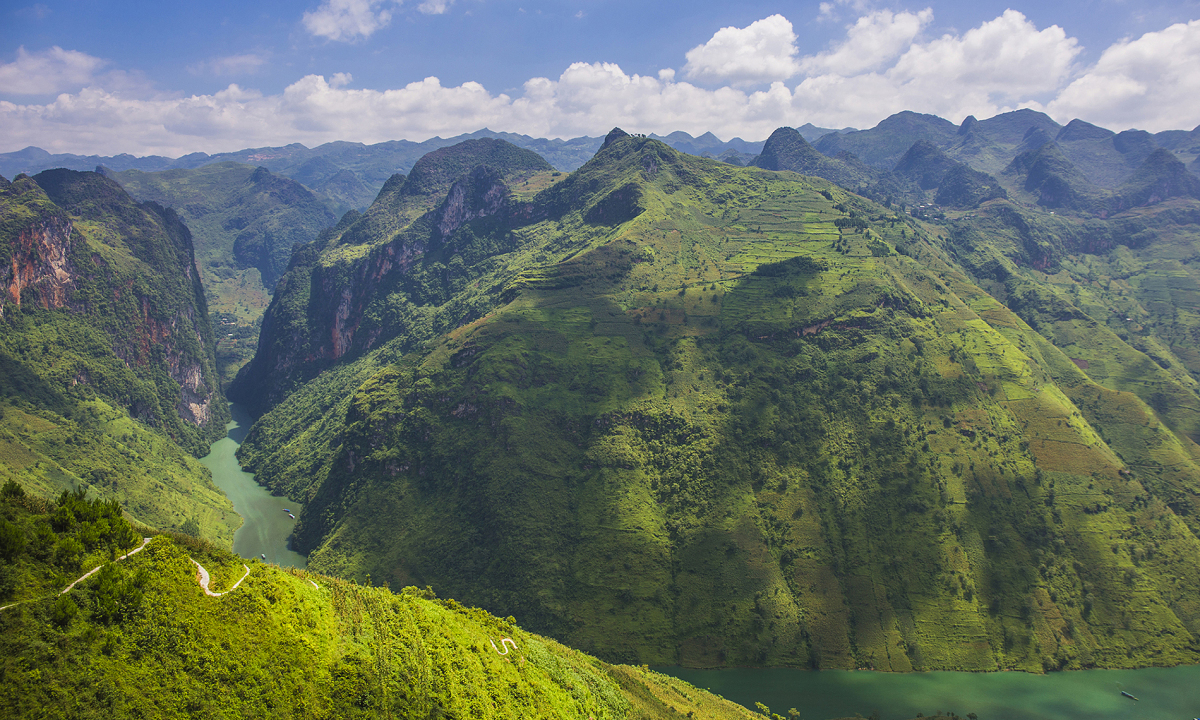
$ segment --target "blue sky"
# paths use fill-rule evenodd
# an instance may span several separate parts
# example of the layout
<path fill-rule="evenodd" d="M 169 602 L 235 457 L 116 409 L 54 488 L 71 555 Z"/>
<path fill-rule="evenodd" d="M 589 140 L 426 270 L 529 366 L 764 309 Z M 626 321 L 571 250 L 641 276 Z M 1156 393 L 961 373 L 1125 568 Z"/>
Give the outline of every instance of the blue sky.
<path fill-rule="evenodd" d="M 1019 107 L 1034 107 L 1065 123 L 1076 116 L 1112 129 L 1190 129 L 1200 123 L 1200 2 L 920 2 L 701 2 L 442 0 L 313 0 L 301 2 L 211 0 L 204 3 L 15 1 L 0 8 L 0 152 L 36 145 L 53 151 L 173 155 L 295 142 L 418 140 L 488 127 L 540 136 L 600 135 L 617 124 L 632 132 L 711 131 L 724 138 L 762 139 L 779 125 L 869 126 L 904 108 L 937 114 L 956 122 L 971 113 L 981 118 Z"/>

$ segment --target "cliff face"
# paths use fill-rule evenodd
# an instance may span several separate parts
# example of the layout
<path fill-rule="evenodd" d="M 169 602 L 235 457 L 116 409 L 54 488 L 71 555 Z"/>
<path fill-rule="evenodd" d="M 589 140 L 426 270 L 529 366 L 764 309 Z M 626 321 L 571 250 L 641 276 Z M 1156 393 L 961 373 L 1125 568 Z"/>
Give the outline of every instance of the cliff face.
<path fill-rule="evenodd" d="M 210 437 L 220 433 L 227 413 L 215 383 L 214 340 L 204 295 L 194 260 L 190 232 L 174 212 L 152 203 L 138 204 L 114 182 L 95 173 L 54 170 L 29 178 L 22 176 L 1 190 L 0 225 L 0 283 L 5 291 L 0 316 L 27 315 L 39 329 L 65 324 L 98 332 L 106 339 L 101 346 L 65 347 L 59 362 L 75 362 L 74 382 L 110 398 L 149 425 L 160 428 L 193 452 L 201 452 Z M 93 365 L 105 358 L 117 359 L 130 373 L 118 377 Z"/>
<path fill-rule="evenodd" d="M 473 141 L 433 153 L 419 161 L 408 178 L 397 176 L 387 183 L 371 208 L 362 217 L 349 216 L 310 245 L 297 249 L 264 317 L 257 356 L 239 374 L 230 394 L 260 411 L 278 403 L 288 391 L 347 357 L 369 352 L 391 339 L 405 335 L 411 345 L 430 336 L 429 319 L 413 313 L 413 306 L 443 306 L 464 280 L 463 267 L 481 257 L 511 250 L 509 243 L 468 249 L 475 236 L 470 229 L 473 223 L 523 224 L 541 211 L 513 200 L 508 184 L 550 169 L 540 157 L 498 141 Z M 447 309 L 455 324 L 480 313 L 482 305 Z"/>
<path fill-rule="evenodd" d="M 60 216 L 52 216 L 36 222 L 19 231 L 13 241 L 11 261 L 3 268 L 0 280 L 4 287 L 7 300 L 17 307 L 21 306 L 23 298 L 32 300 L 45 309 L 63 308 L 76 286 L 76 271 L 70 262 L 73 227 L 69 220 Z M 0 317 L 5 310 L 0 306 Z"/>
<path fill-rule="evenodd" d="M 0 482 L 13 480 L 33 494 L 54 498 L 67 489 L 121 504 L 124 513 L 149 526 L 179 531 L 198 526 L 202 537 L 228 546 L 241 519 L 194 456 L 204 454 L 212 440 L 223 435 L 228 412 L 215 380 L 214 340 L 205 299 L 193 258 L 190 232 L 173 212 L 151 203 L 137 204 L 117 184 L 97 174 L 59 170 L 0 183 L 0 448 Z"/>

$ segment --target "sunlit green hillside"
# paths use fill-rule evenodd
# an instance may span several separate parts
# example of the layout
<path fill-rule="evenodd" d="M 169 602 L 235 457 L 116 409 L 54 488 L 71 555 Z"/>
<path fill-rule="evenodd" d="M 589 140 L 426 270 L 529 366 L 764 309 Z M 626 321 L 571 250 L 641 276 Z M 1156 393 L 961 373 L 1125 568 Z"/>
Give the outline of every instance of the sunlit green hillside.
<path fill-rule="evenodd" d="M 309 502 L 297 532 L 315 570 L 398 585 L 427 585 L 610 660 L 701 665 L 996 669 L 1177 664 L 1198 660 L 1200 549 L 1192 509 L 1199 472 L 1191 422 L 1192 381 L 1162 368 L 1114 332 L 1069 335 L 1094 326 L 1043 277 L 1016 272 L 1006 296 L 994 265 L 1050 270 L 1087 247 L 1051 242 L 1008 221 L 947 232 L 855 196 L 827 181 L 688 157 L 652 140 L 614 132 L 592 162 L 532 198 L 471 205 L 470 197 L 493 197 L 500 178 L 479 170 L 461 181 L 465 206 L 487 209 L 446 231 L 447 203 L 360 251 L 337 235 L 309 249 L 308 267 L 343 264 L 342 277 L 372 279 L 349 316 L 360 333 L 371 324 L 416 330 L 342 356 L 325 373 L 270 403 L 242 455 L 263 480 Z M 308 353 L 279 351 L 307 316 L 314 339 L 352 325 L 318 323 L 296 260 L 275 305 L 291 319 L 258 383 L 279 381 Z M 1120 372 L 1090 374 L 1075 339 Z M 1113 385 L 1115 375 L 1175 398 L 1165 410 L 1139 389 Z M 1029 263 L 1041 247 L 1054 262 Z"/>
<path fill-rule="evenodd" d="M 30 500 L 8 494 L 0 504 L 0 578 L 22 580 L 21 588 L 39 590 L 0 602 L 0 697 L 6 717 L 149 718 L 207 717 L 386 718 L 572 718 L 589 719 L 752 718 L 752 712 L 675 679 L 637 667 L 609 665 L 477 609 L 410 587 L 398 594 L 333 578 L 242 560 L 210 544 L 179 535 L 155 537 L 125 560 L 106 562 L 143 542 L 135 535 L 111 554 L 83 552 L 104 547 L 99 523 L 127 525 L 104 506 L 68 497 L 44 515 L 29 512 Z M 63 594 L 58 591 L 93 565 L 101 569 Z M 199 566 L 209 575 L 208 596 L 198 582 Z M 81 555 L 64 556 L 74 546 Z"/>

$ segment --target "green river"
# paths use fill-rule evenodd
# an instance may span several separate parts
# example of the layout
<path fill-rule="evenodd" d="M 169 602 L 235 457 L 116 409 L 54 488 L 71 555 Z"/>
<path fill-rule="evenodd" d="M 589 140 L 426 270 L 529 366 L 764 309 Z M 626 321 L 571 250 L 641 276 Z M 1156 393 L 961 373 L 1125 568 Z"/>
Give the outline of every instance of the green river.
<path fill-rule="evenodd" d="M 982 720 L 1189 720 L 1200 715 L 1200 666 L 1130 670 L 1090 670 L 1035 675 L 1017 672 L 984 673 L 934 672 L 901 674 L 864 671 L 809 671 L 793 669 L 753 669 L 697 670 L 673 667 L 655 668 L 751 708 L 760 701 L 785 718 L 790 707 L 798 710 L 800 719 L 819 720 L 877 713 L 880 720 L 909 720 L 919 713 L 955 712 L 962 718 L 973 712 Z M 1135 701 L 1120 694 L 1123 690 L 1139 698 Z"/>
<path fill-rule="evenodd" d="M 230 499 L 236 512 L 243 518 L 243 524 L 235 533 L 233 550 L 244 558 L 259 558 L 283 566 L 306 567 L 306 557 L 289 548 L 289 540 L 295 521 L 288 513 L 298 516 L 302 507 L 293 501 L 272 494 L 264 487 L 255 482 L 253 474 L 242 471 L 235 454 L 254 420 L 238 404 L 230 404 L 233 419 L 227 426 L 227 436 L 212 444 L 209 454 L 199 461 L 212 472 L 214 482 Z"/>
<path fill-rule="evenodd" d="M 980 720 L 1185 720 L 1200 717 L 1200 666 L 1131 670 L 1096 670 L 1033 675 L 1015 672 L 995 673 L 937 672 L 902 674 L 861 671 L 808 671 L 793 669 L 750 669 L 698 670 L 674 667 L 656 668 L 751 708 L 760 701 L 782 716 L 795 707 L 805 720 L 818 720 L 876 713 L 881 720 L 909 720 L 919 713 L 954 712 L 963 717 L 974 712 Z M 234 551 L 246 558 L 266 556 L 268 562 L 304 568 L 307 559 L 288 547 L 294 521 L 285 510 L 298 516 L 300 504 L 271 494 L 238 465 L 235 453 L 253 421 L 243 409 L 234 403 L 227 437 L 213 444 L 210 453 L 200 461 L 212 471 L 215 484 L 226 493 L 245 522 L 235 535 Z M 1137 697 L 1137 701 L 1121 696 L 1122 689 Z"/>

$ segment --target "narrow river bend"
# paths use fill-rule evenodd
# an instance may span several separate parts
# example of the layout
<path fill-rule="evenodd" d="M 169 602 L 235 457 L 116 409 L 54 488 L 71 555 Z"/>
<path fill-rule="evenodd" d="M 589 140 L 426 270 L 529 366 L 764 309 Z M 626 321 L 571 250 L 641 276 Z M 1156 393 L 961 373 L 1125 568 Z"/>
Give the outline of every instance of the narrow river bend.
<path fill-rule="evenodd" d="M 233 551 L 245 558 L 256 558 L 280 565 L 302 568 L 306 567 L 306 557 L 290 549 L 289 540 L 295 521 L 287 514 L 298 515 L 302 507 L 295 502 L 272 494 L 264 487 L 255 482 L 253 474 L 244 472 L 238 463 L 235 453 L 246 435 L 253 421 L 247 412 L 238 404 L 230 404 L 232 420 L 226 427 L 227 436 L 211 445 L 210 453 L 199 461 L 211 471 L 214 483 L 231 501 L 235 510 L 243 519 L 243 524 L 235 533 Z"/>

